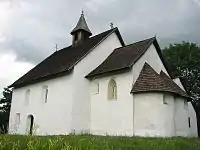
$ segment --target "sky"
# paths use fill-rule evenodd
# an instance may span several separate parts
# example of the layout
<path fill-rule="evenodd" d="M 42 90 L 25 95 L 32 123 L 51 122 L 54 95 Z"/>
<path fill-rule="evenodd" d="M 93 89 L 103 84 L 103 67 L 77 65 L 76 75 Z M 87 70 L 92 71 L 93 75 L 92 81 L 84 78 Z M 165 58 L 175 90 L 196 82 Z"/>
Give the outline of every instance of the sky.
<path fill-rule="evenodd" d="M 70 33 L 75 26 L 80 16 L 82 10 L 83 10 L 89 27 L 93 34 L 94 35 L 107 30 L 110 29 L 110 22 L 114 23 L 114 26 L 119 28 L 120 31 L 126 44 L 128 44 L 151 37 L 156 36 L 162 48 L 171 44 L 183 41 L 188 41 L 200 44 L 200 0 L 122 0 L 51 0 L 0 0 L 0 91 L 5 87 L 9 85 L 45 58 L 55 51 L 55 45 L 57 44 L 59 49 L 70 45 L 72 40 Z"/>

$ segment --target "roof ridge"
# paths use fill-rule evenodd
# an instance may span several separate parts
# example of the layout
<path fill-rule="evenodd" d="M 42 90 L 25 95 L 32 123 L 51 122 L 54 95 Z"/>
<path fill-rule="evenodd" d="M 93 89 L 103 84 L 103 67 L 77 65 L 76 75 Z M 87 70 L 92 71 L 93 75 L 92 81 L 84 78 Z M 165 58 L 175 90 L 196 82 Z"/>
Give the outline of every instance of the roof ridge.
<path fill-rule="evenodd" d="M 123 48 L 133 46 L 131 45 L 137 44 L 141 42 L 147 41 L 148 40 L 152 40 L 156 38 L 155 36 L 150 38 L 149 38 L 135 42 L 136 43 L 132 43 L 121 47 L 116 48 L 115 50 Z"/>

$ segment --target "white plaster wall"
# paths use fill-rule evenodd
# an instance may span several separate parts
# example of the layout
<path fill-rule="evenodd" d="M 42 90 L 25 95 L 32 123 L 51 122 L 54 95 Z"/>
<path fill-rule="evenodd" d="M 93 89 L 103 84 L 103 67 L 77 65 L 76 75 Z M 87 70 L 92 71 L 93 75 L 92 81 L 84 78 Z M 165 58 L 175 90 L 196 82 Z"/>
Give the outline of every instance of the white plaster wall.
<path fill-rule="evenodd" d="M 70 132 L 71 115 L 72 97 L 72 90 L 71 86 L 72 84 L 71 79 L 71 75 L 61 77 L 57 78 L 43 82 L 31 85 L 16 89 L 14 89 L 13 94 L 11 109 L 10 119 L 9 128 L 10 126 L 9 132 L 11 133 L 26 134 L 26 123 L 28 115 L 32 114 L 34 117 L 34 122 L 37 127 L 34 130 L 35 134 L 39 135 L 54 134 L 66 134 Z M 48 95 L 48 100 L 46 104 L 44 102 L 41 95 L 42 95 L 43 87 L 45 85 L 47 85 L 49 90 Z M 17 131 L 14 129 L 15 119 L 16 113 L 20 113 L 20 123 L 19 128 Z M 30 89 L 30 100 L 27 106 L 25 104 L 25 93 L 27 89 Z"/>
<path fill-rule="evenodd" d="M 175 136 L 188 136 L 189 134 L 188 116 L 188 106 L 184 106 L 184 98 L 180 97 L 175 97 Z"/>
<path fill-rule="evenodd" d="M 163 94 L 161 93 L 142 93 L 140 94 L 134 94 L 134 99 L 133 97 L 134 103 L 134 132 L 136 136 L 166 136 L 166 137 L 175 135 L 174 134 L 174 117 L 173 113 L 174 109 L 174 101 L 173 97 L 169 94 L 166 95 L 167 103 L 169 104 L 163 104 Z"/>
<path fill-rule="evenodd" d="M 91 133 L 93 134 L 104 135 L 108 134 L 111 135 L 123 135 L 132 136 L 133 134 L 133 99 L 131 93 L 130 95 L 130 90 L 132 86 L 132 74 L 131 72 L 127 72 L 127 73 L 115 75 L 108 77 L 97 79 L 91 82 L 91 89 L 93 89 L 93 83 L 95 82 L 99 83 L 99 93 L 95 94 L 91 92 Z M 117 100 L 108 100 L 107 96 L 108 84 L 110 80 L 110 79 L 114 79 L 116 81 L 117 85 Z"/>
<path fill-rule="evenodd" d="M 91 116 L 91 102 L 90 95 L 89 80 L 84 77 L 87 75 L 98 66 L 112 53 L 114 49 L 121 46 L 121 44 L 116 34 L 117 33 L 113 33 L 102 42 L 92 51 L 77 64 L 74 69 L 73 80 L 73 86 L 74 90 L 73 97 L 73 106 L 72 117 L 73 119 L 71 125 L 71 130 L 75 131 L 76 133 L 85 132 L 89 132 L 90 128 Z"/>
<path fill-rule="evenodd" d="M 133 75 L 133 84 L 134 84 L 138 77 L 142 69 L 145 62 L 146 62 L 159 74 L 162 69 L 168 76 L 168 74 L 158 54 L 154 45 L 152 44 L 148 49 L 144 55 L 134 64 L 132 69 Z"/>
<path fill-rule="evenodd" d="M 193 106 L 192 106 L 191 102 L 188 102 L 188 117 L 190 117 L 191 124 L 191 128 L 190 126 L 188 136 L 195 137 L 199 136 L 198 135 L 197 122 L 196 113 Z M 177 85 L 185 91 L 185 90 L 179 78 L 177 78 L 173 80 Z"/>
<path fill-rule="evenodd" d="M 188 116 L 190 117 L 191 123 L 191 127 L 189 129 L 189 136 L 194 137 L 198 137 L 198 133 L 197 122 L 196 113 L 191 103 L 192 102 L 188 102 Z"/>
<path fill-rule="evenodd" d="M 91 89 L 93 89 L 93 83 L 98 82 L 100 90 L 99 93 L 94 95 L 91 92 L 91 133 L 95 134 L 99 134 L 122 135 L 134 135 L 133 126 L 133 117 L 134 113 L 133 104 L 133 97 L 130 93 L 132 86 L 138 77 L 141 70 L 145 62 L 149 63 L 158 73 L 162 70 L 167 73 L 167 72 L 162 63 L 153 44 L 151 45 L 144 55 L 136 62 L 130 72 L 128 72 L 107 77 L 102 77 L 91 81 Z M 114 78 L 117 84 L 118 101 L 107 101 L 107 93 L 108 83 L 111 78 Z"/>

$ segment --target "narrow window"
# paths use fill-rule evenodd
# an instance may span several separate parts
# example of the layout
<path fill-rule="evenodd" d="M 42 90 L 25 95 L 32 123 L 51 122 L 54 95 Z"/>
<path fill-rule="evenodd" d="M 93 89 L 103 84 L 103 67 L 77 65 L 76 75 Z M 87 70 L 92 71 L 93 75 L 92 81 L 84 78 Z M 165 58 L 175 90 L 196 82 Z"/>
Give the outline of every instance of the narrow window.
<path fill-rule="evenodd" d="M 44 86 L 43 89 L 43 98 L 42 98 L 45 103 L 47 103 L 48 98 L 48 94 L 49 90 L 48 92 L 48 86 Z"/>
<path fill-rule="evenodd" d="M 28 105 L 30 100 L 30 89 L 28 89 L 27 91 L 26 89 L 25 96 L 25 105 Z"/>
<path fill-rule="evenodd" d="M 112 78 L 109 82 L 108 87 L 108 100 L 117 100 L 117 85 L 115 80 L 113 79 Z"/>
<path fill-rule="evenodd" d="M 18 130 L 19 129 L 20 121 L 20 113 L 16 113 L 15 120 L 15 129 Z"/>
<path fill-rule="evenodd" d="M 188 103 L 187 100 L 184 100 L 184 107 L 187 111 L 188 107 Z"/>
<path fill-rule="evenodd" d="M 167 101 L 166 94 L 163 94 L 163 104 L 168 104 Z"/>
<path fill-rule="evenodd" d="M 188 123 L 190 129 L 191 127 L 191 120 L 189 116 L 188 118 Z"/>
<path fill-rule="evenodd" d="M 92 93 L 93 95 L 98 94 L 99 94 L 99 83 L 96 81 L 92 83 Z"/>

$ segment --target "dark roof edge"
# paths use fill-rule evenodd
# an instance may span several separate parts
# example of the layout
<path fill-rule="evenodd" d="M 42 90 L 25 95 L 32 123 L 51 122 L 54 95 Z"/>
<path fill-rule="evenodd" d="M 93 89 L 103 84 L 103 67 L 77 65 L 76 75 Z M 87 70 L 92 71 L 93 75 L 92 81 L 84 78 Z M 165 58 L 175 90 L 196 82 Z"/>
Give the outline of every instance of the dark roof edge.
<path fill-rule="evenodd" d="M 117 35 L 119 39 L 121 44 L 122 44 L 123 47 L 125 44 L 117 27 L 116 27 L 106 36 L 98 43 L 93 47 L 83 56 L 77 61 L 68 69 L 70 69 L 76 65 L 78 63 L 86 56 L 94 49 L 98 46 L 113 33 L 115 32 Z"/>
<path fill-rule="evenodd" d="M 92 78 L 96 76 L 103 76 L 101 75 L 107 74 L 118 73 L 122 71 L 123 72 L 124 71 L 125 73 L 125 71 L 130 69 L 132 67 L 123 67 L 125 68 L 121 68 L 116 70 L 112 70 L 104 72 L 103 72 L 96 74 L 91 75 L 89 74 L 84 77 L 90 79 L 88 78 Z"/>
<path fill-rule="evenodd" d="M 13 84 L 7 87 L 10 87 L 8 88 L 14 87 L 15 89 L 23 87 L 29 85 L 36 83 L 38 83 L 42 81 L 47 81 L 47 80 L 63 76 L 67 74 L 70 74 L 72 70 L 65 70 L 67 71 L 58 72 L 60 73 L 53 74 L 39 78 L 34 79 L 30 81 L 19 84 L 12 86 Z"/>
<path fill-rule="evenodd" d="M 171 93 L 179 96 L 182 97 L 186 98 L 188 100 L 192 99 L 189 97 L 183 96 L 175 92 L 168 91 L 162 90 L 149 90 L 147 91 L 138 91 L 134 92 L 132 91 L 129 93 L 134 94 L 147 93 L 155 92 L 162 93 Z"/>

